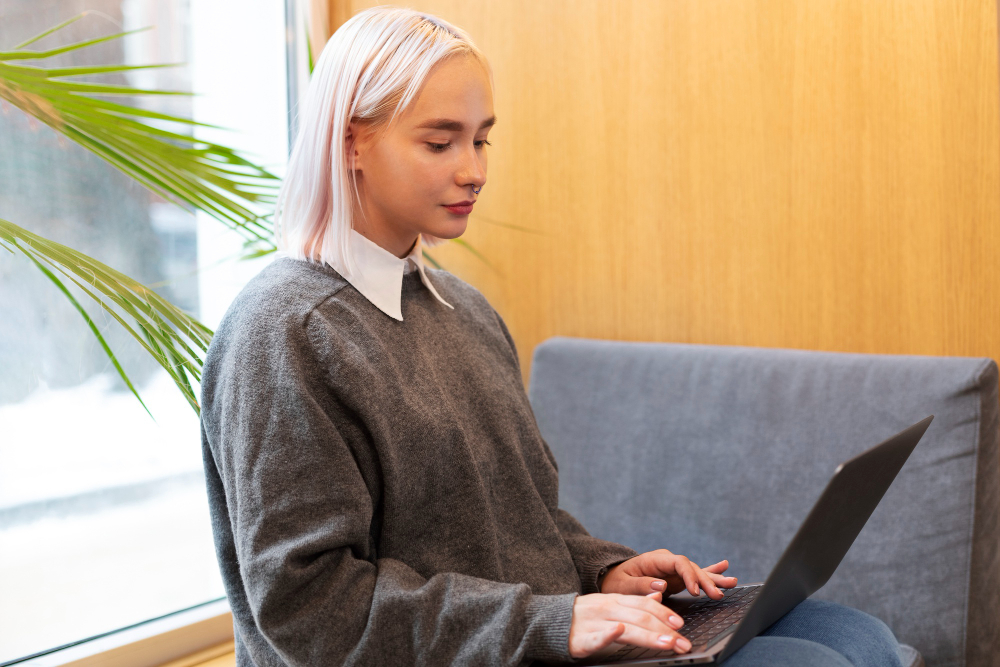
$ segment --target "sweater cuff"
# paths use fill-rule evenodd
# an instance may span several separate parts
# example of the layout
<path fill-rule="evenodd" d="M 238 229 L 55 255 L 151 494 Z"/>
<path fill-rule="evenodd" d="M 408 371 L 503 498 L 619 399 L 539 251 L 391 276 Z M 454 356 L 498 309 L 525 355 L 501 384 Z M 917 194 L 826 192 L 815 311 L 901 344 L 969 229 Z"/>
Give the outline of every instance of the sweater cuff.
<path fill-rule="evenodd" d="M 579 595 L 575 593 L 552 595 L 533 595 L 526 610 L 527 629 L 525 634 L 526 652 L 525 657 L 531 660 L 562 662 L 569 662 L 573 660 L 569 652 L 569 637 L 575 598 Z"/>
<path fill-rule="evenodd" d="M 621 545 L 620 549 L 613 549 L 599 552 L 585 561 L 577 563 L 582 585 L 582 594 L 600 593 L 598 578 L 606 574 L 607 570 L 614 566 L 639 555 L 637 552 Z"/>

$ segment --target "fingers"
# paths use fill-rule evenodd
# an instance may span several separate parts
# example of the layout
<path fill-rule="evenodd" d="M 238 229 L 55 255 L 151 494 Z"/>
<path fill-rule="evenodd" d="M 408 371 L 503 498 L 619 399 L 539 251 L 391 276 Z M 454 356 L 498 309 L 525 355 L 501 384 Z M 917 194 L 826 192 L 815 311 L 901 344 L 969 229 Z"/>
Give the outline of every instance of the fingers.
<path fill-rule="evenodd" d="M 636 645 L 665 649 L 671 648 L 679 653 L 690 650 L 690 642 L 677 632 L 684 624 L 680 616 L 660 602 L 662 595 L 659 591 L 642 597 L 623 595 L 617 596 L 619 609 L 611 613 L 614 619 L 626 623 L 626 630 L 621 636 L 620 642 Z"/>
<path fill-rule="evenodd" d="M 654 577 L 642 577 L 637 576 L 628 578 L 627 582 L 629 590 L 625 594 L 642 595 L 647 595 L 651 592 L 665 592 L 667 587 L 666 582 L 662 579 Z"/>
<path fill-rule="evenodd" d="M 714 581 L 717 586 L 723 588 L 732 588 L 736 586 L 738 582 L 737 577 L 728 577 L 716 574 L 709 573 L 710 578 Z"/>
<path fill-rule="evenodd" d="M 724 560 L 714 564 L 702 569 L 706 571 L 716 574 L 721 574 L 727 570 L 729 565 L 728 560 Z"/>
<path fill-rule="evenodd" d="M 598 633 L 593 636 L 592 644 L 588 649 L 588 653 L 593 653 L 606 647 L 618 639 L 625 631 L 626 627 L 624 623 L 619 622 L 607 630 L 603 635 Z"/>
<path fill-rule="evenodd" d="M 698 575 L 699 568 L 684 556 L 674 556 L 674 568 L 678 575 L 680 575 L 684 583 L 685 588 L 691 595 L 696 596 L 700 595 L 699 574 Z"/>
<path fill-rule="evenodd" d="M 737 579 L 733 577 L 725 577 L 720 574 L 728 568 L 728 561 L 721 561 L 706 568 L 702 568 L 692 561 L 683 556 L 674 556 L 674 569 L 683 579 L 685 589 L 691 594 L 697 596 L 703 589 L 709 597 L 716 600 L 722 599 L 725 595 L 720 588 L 734 588 L 737 584 Z"/>
<path fill-rule="evenodd" d="M 617 597 L 617 609 L 612 612 L 613 620 L 619 620 L 651 630 L 669 634 L 682 627 L 684 623 L 680 616 L 661 602 L 662 594 L 655 592 L 643 597 L 623 595 Z"/>
<path fill-rule="evenodd" d="M 723 598 L 724 594 L 714 580 L 711 578 L 710 573 L 705 572 L 704 570 L 695 566 L 701 587 L 703 588 L 710 598 L 718 600 Z"/>
<path fill-rule="evenodd" d="M 713 582 L 719 587 L 726 588 L 732 588 L 736 586 L 738 582 L 737 578 L 732 576 L 721 576 L 728 568 L 729 564 L 728 560 L 724 560 L 704 568 L 703 571 L 708 573 Z"/>
<path fill-rule="evenodd" d="M 616 643 L 658 649 L 672 649 L 680 654 L 691 649 L 690 641 L 678 634 L 677 630 L 683 626 L 683 620 L 670 609 L 661 603 L 662 593 L 656 592 L 646 596 L 619 594 L 593 594 L 576 597 L 569 639 L 571 657 L 581 658 L 611 647 Z"/>

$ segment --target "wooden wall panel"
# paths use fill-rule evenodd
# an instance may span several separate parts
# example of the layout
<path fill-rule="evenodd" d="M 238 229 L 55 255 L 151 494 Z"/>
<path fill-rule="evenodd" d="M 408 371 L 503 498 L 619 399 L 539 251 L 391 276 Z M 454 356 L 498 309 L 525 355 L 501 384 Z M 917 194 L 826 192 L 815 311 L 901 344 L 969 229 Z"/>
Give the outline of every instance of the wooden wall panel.
<path fill-rule="evenodd" d="M 870 352 L 1000 357 L 1000 124 L 996 0 L 617 0 L 483 0 L 421 0 L 408 5 L 436 14 L 467 29 L 490 59 L 495 72 L 498 124 L 490 135 L 489 176 L 465 237 L 495 263 L 495 273 L 454 243 L 434 252 L 450 270 L 478 287 L 505 317 L 516 339 L 527 379 L 533 347 L 553 335 Z M 377 3 L 355 2 L 339 6 L 344 16 Z M 494 223 L 526 226 L 537 233 L 518 232 Z"/>

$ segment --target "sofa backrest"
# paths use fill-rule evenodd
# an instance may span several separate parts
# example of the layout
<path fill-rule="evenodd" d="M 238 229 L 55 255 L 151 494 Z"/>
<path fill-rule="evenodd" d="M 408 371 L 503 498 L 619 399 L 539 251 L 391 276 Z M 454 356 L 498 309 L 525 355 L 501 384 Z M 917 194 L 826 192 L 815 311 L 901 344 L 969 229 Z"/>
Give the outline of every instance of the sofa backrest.
<path fill-rule="evenodd" d="M 838 464 L 932 413 L 935 419 L 831 580 L 815 595 L 867 611 L 887 622 L 901 641 L 919 649 L 929 666 L 994 665 L 1000 655 L 998 616 L 1000 612 L 1000 464 L 998 460 L 997 366 L 991 359 L 847 354 L 790 350 L 592 340 L 560 337 L 545 341 L 535 349 L 529 393 L 541 432 L 559 463 L 561 506 L 579 519 L 592 535 L 627 545 L 641 552 L 665 547 L 704 566 L 728 557 L 732 573 L 745 583 L 764 580 Z"/>

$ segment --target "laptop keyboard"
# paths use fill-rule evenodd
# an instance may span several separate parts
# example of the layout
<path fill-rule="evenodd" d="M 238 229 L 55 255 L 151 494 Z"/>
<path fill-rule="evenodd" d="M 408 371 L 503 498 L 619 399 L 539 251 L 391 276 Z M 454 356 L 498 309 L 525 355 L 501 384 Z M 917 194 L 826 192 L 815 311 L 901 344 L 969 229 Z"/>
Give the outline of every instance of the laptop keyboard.
<path fill-rule="evenodd" d="M 756 597 L 762 586 L 749 586 L 725 592 L 725 597 L 721 600 L 703 599 L 688 606 L 681 615 L 685 623 L 678 632 L 692 642 L 692 652 L 703 646 L 707 648 L 724 636 L 727 630 L 741 620 L 747 609 Z M 606 657 L 603 661 L 617 661 L 644 658 L 658 658 L 675 656 L 674 651 L 669 649 L 664 650 L 626 645 L 617 652 Z"/>

